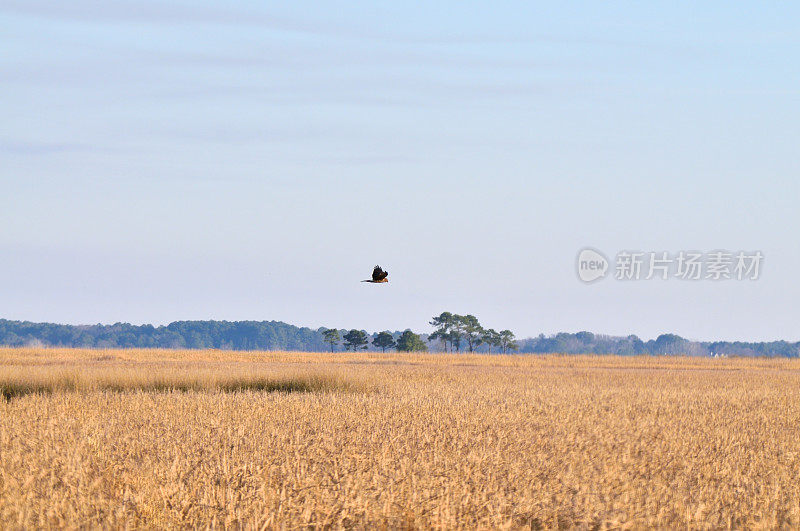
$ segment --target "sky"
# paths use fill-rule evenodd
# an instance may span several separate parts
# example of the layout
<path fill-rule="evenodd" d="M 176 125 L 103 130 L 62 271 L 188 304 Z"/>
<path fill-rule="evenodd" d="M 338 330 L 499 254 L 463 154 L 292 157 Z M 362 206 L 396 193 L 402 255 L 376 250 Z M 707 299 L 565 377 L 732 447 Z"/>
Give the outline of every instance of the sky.
<path fill-rule="evenodd" d="M 580 330 L 648 339 L 667 331 L 697 340 L 800 340 L 800 247 L 797 242 L 800 190 L 800 4 L 769 2 L 419 2 L 208 2 L 0 0 L 0 318 L 79 324 L 126 322 L 162 324 L 184 319 L 279 320 L 302 326 L 429 331 L 428 320 L 443 311 L 475 314 L 486 327 L 511 329 L 520 337 Z M 614 257 L 623 250 L 678 253 L 684 250 L 760 251 L 764 257 L 758 280 L 616 280 Z M 585 246 L 599 250 L 611 261 L 609 276 L 587 285 L 577 277 L 576 257 Z M 376 263 L 390 272 L 388 285 L 363 284 Z"/>

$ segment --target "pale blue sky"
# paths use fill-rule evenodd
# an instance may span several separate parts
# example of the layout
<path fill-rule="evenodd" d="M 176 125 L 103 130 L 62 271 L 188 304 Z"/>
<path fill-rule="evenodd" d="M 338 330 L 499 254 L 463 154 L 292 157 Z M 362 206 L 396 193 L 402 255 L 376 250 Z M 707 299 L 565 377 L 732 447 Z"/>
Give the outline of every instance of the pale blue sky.
<path fill-rule="evenodd" d="M 800 7 L 790 3 L 687 3 L 371 2 L 318 3 L 98 1 L 0 0 L 0 317 L 39 321 L 164 323 L 178 319 L 283 320 L 297 325 L 427 330 L 429 317 L 444 310 L 477 315 L 486 326 L 510 328 L 520 336 L 578 330 L 652 337 L 667 330 L 695 339 L 800 339 L 800 247 L 797 242 L 800 163 Z M 576 279 L 574 259 L 587 244 L 613 256 L 618 250 L 761 250 L 765 256 L 762 278 L 755 282 L 619 282 L 609 278 L 587 287 Z M 377 262 L 390 271 L 389 285 L 360 284 Z"/>

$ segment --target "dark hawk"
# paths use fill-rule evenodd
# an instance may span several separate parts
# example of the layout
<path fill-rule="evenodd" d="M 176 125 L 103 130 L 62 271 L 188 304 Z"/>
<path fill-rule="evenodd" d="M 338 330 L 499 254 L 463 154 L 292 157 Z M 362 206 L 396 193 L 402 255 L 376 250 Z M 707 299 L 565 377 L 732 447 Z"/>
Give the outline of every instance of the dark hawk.
<path fill-rule="evenodd" d="M 376 265 L 373 270 L 372 274 L 372 278 L 367 280 L 363 280 L 362 282 L 375 283 L 383 283 L 388 282 L 388 271 L 384 271 L 379 265 Z"/>

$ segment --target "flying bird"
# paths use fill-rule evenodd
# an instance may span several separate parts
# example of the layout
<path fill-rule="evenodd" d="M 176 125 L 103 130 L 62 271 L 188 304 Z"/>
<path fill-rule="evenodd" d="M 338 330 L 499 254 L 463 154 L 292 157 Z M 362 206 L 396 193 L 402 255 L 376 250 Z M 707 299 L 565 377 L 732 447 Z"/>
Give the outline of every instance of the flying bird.
<path fill-rule="evenodd" d="M 384 271 L 379 265 L 376 265 L 373 270 L 372 274 L 372 278 L 368 280 L 362 280 L 362 282 L 377 283 L 383 283 L 388 282 L 388 271 Z"/>

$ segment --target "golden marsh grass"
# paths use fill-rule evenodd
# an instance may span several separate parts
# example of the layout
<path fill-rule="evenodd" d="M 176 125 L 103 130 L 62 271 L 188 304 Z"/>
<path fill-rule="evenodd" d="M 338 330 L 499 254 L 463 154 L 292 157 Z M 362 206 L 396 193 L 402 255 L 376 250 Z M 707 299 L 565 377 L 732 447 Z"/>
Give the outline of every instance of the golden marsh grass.
<path fill-rule="evenodd" d="M 784 360 L 403 354 L 43 349 L 0 349 L 0 387 L 9 390 L 0 402 L 0 528 L 61 527 L 243 527 L 247 528 L 346 527 L 461 528 L 614 527 L 790 527 L 800 527 L 800 361 Z"/>

